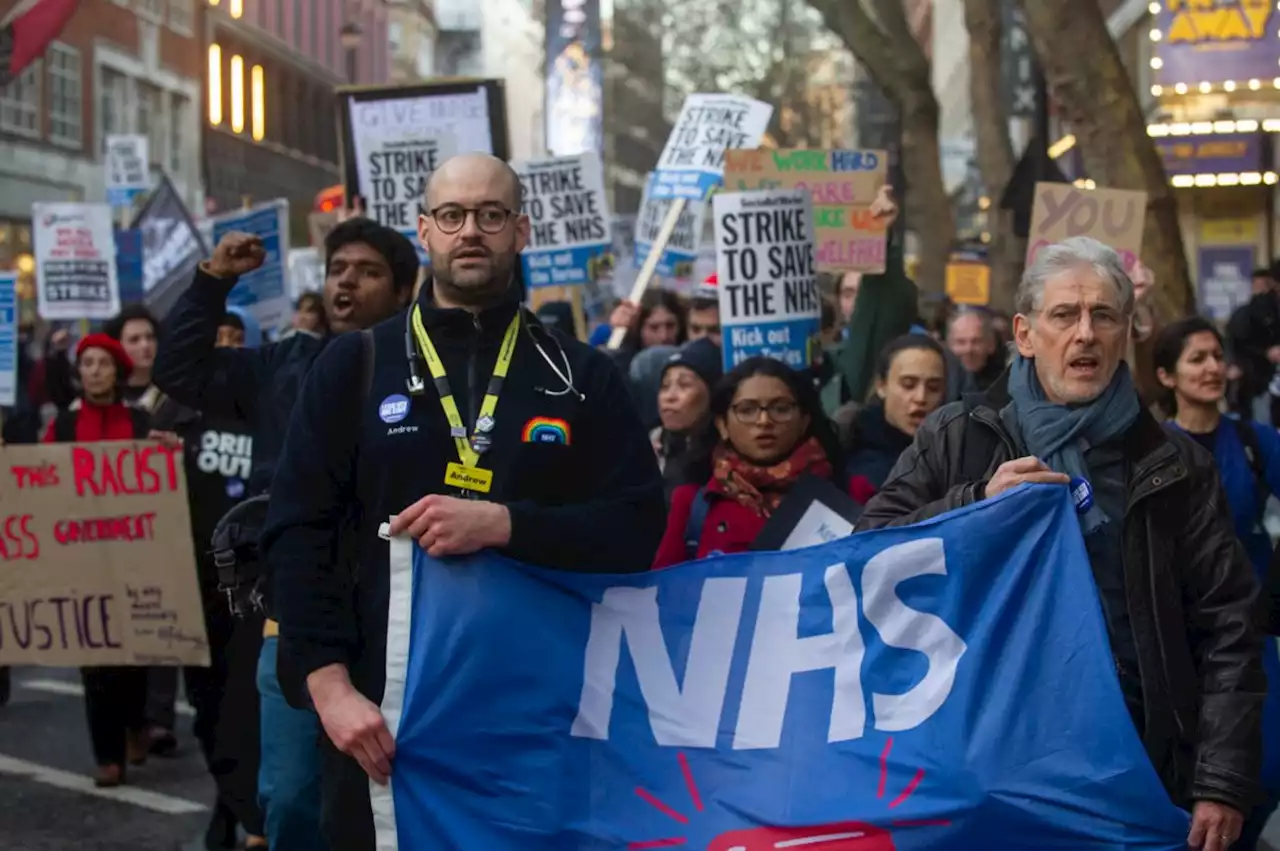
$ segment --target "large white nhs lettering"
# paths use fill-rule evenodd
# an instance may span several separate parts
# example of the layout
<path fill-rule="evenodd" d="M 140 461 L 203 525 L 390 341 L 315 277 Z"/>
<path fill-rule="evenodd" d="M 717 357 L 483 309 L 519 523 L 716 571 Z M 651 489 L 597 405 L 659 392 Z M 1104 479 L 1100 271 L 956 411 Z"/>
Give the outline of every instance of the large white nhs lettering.
<path fill-rule="evenodd" d="M 623 641 L 627 643 L 656 742 L 661 746 L 715 748 L 747 586 L 746 578 L 712 578 L 704 583 L 690 642 L 683 685 L 678 684 L 660 625 L 656 589 L 612 588 L 594 608 L 585 656 L 583 688 L 571 735 L 607 740 Z M 858 595 L 845 564 L 828 566 L 823 580 L 832 606 L 832 633 L 798 638 L 802 576 L 796 573 L 765 578 L 749 656 L 733 743 L 735 749 L 777 748 L 780 743 L 793 674 L 833 668 L 834 694 L 827 739 L 830 743 L 860 738 L 868 725 L 860 672 L 866 651 L 859 627 Z M 942 539 L 928 538 L 893 546 L 866 562 L 862 578 L 862 611 L 886 646 L 919 652 L 927 658 L 927 670 L 920 682 L 903 694 L 872 694 L 873 727 L 893 733 L 914 728 L 932 716 L 949 697 L 966 644 L 941 618 L 908 607 L 896 594 L 898 584 L 915 576 L 947 574 Z"/>

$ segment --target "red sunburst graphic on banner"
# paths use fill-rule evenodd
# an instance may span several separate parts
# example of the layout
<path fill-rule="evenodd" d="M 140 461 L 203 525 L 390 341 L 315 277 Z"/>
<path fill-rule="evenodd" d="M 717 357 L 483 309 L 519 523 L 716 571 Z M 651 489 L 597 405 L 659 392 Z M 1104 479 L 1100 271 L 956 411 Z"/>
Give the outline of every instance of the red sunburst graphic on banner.
<path fill-rule="evenodd" d="M 855 820 L 794 827 L 761 827 L 730 831 L 719 835 L 708 845 L 706 851 L 773 851 L 796 848 L 806 851 L 895 851 L 891 830 Z M 640 786 L 634 792 L 641 799 L 668 818 L 682 826 L 691 824 L 691 817 Z M 677 753 L 677 759 L 694 813 L 704 812 L 705 806 L 685 753 Z M 647 851 L 684 846 L 688 841 L 685 836 L 676 835 L 628 843 L 628 851 Z M 925 777 L 926 771 L 920 767 L 902 790 L 887 804 L 887 809 L 894 810 L 910 799 Z M 876 797 L 883 800 L 886 796 L 888 761 L 894 743 L 890 736 L 880 757 L 880 769 Z M 949 820 L 892 820 L 891 827 L 916 827 L 949 826 Z"/>

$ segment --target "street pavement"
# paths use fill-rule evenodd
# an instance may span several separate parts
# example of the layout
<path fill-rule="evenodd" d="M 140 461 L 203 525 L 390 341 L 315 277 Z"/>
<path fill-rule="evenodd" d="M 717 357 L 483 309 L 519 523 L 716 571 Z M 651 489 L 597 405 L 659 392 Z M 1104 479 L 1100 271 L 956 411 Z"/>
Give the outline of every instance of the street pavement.
<path fill-rule="evenodd" d="M 93 761 L 89 745 L 78 671 L 72 669 L 20 668 L 12 671 L 13 691 L 9 705 L 0 708 L 0 849 L 7 851 L 195 851 L 200 848 L 214 793 L 190 727 L 192 716 L 186 704 L 179 705 L 179 753 L 173 759 L 150 758 L 146 766 L 130 768 L 128 785 L 112 790 L 97 790 L 92 787 Z"/>

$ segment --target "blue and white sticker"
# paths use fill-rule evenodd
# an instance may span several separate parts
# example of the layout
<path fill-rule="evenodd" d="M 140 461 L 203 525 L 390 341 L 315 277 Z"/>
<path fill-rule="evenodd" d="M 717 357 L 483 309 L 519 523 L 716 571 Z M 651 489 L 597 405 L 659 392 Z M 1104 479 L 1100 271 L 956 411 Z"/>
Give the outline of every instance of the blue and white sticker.
<path fill-rule="evenodd" d="M 387 397 L 379 404 L 379 417 L 384 423 L 395 424 L 405 419 L 409 413 L 410 400 L 402 394 L 394 394 Z"/>
<path fill-rule="evenodd" d="M 227 496 L 232 499 L 240 499 L 245 495 L 246 487 L 244 480 L 237 477 L 233 477 L 226 480 L 226 484 L 225 488 Z"/>
<path fill-rule="evenodd" d="M 1076 511 L 1081 514 L 1087 513 L 1093 507 L 1094 499 L 1091 487 L 1087 480 L 1081 477 L 1075 477 L 1070 480 L 1070 488 Z"/>

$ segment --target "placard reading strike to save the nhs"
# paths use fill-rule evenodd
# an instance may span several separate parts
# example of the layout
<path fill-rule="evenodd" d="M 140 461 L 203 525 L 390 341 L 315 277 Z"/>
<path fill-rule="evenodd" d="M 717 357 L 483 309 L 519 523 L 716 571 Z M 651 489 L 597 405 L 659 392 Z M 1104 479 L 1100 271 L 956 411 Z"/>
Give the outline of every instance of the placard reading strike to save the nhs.
<path fill-rule="evenodd" d="M 797 369 L 810 365 L 811 349 L 820 327 L 821 305 L 815 260 L 811 195 L 804 191 L 761 190 L 749 192 L 716 194 L 713 199 L 724 365 L 729 370 L 747 358 L 761 355 L 776 358 Z"/>
<path fill-rule="evenodd" d="M 210 662 L 195 562 L 181 448 L 169 449 L 149 441 L 9 446 L 0 450 L 0 624 L 0 665 L 102 665 L 205 666 Z"/>
<path fill-rule="evenodd" d="M 703 199 L 723 181 L 725 150 L 733 148 L 755 148 L 760 143 L 773 112 L 771 105 L 744 96 L 711 94 L 693 94 L 688 96 L 655 168 L 656 177 L 650 196 L 656 199 L 670 198 Z"/>
<path fill-rule="evenodd" d="M 532 287 L 584 285 L 597 279 L 604 271 L 603 259 L 612 252 L 612 236 L 601 161 L 593 151 L 575 156 L 536 160 L 512 164 L 520 178 L 523 190 L 523 211 L 531 221 L 530 241 L 521 257 L 526 283 Z"/>

